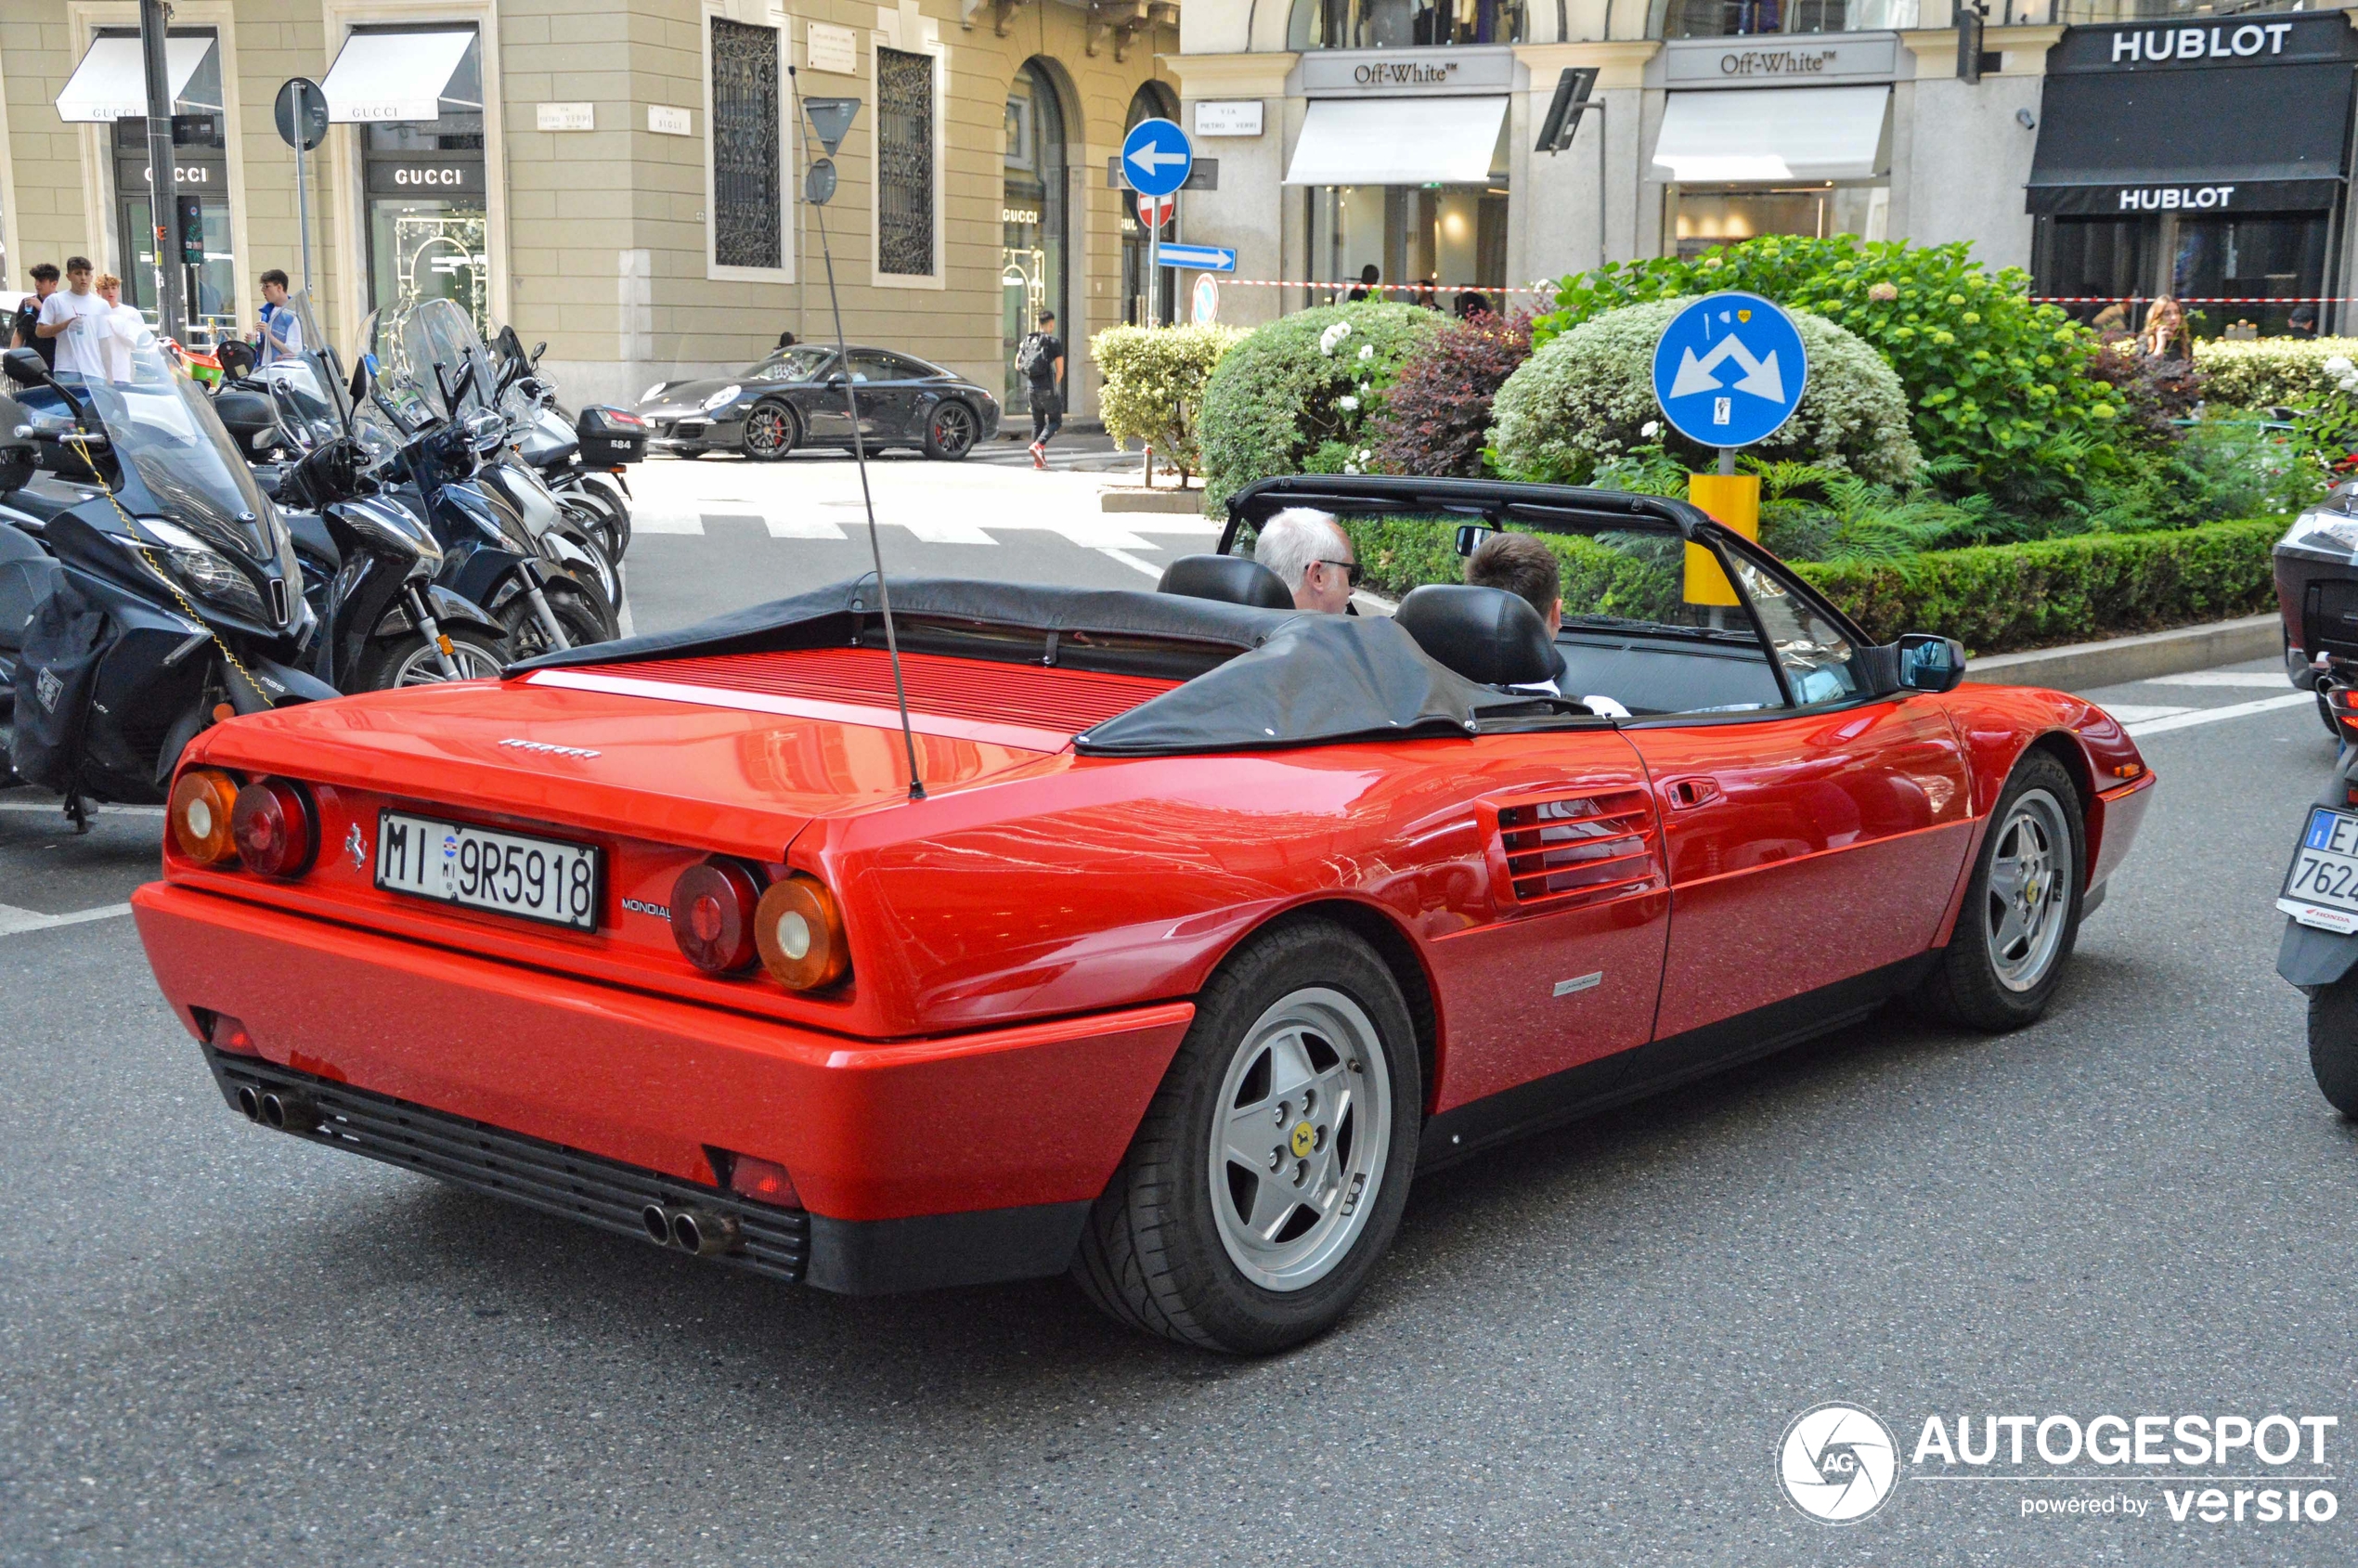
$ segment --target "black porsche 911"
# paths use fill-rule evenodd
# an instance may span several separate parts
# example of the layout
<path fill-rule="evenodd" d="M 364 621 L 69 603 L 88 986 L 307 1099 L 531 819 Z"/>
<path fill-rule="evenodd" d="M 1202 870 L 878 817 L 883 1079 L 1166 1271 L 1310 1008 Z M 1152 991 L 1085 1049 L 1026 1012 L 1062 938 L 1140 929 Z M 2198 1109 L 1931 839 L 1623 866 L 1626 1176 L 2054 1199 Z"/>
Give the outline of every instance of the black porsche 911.
<path fill-rule="evenodd" d="M 802 447 L 850 447 L 854 436 L 844 388 L 845 360 L 832 345 L 802 344 L 782 349 L 731 376 L 658 382 L 641 398 L 636 410 L 650 424 L 650 447 L 690 458 L 715 451 L 737 452 L 756 460 L 775 460 Z M 949 370 L 893 351 L 853 344 L 846 352 L 863 441 L 868 447 L 916 447 L 932 458 L 956 461 L 998 431 L 1001 405 L 990 391 Z"/>

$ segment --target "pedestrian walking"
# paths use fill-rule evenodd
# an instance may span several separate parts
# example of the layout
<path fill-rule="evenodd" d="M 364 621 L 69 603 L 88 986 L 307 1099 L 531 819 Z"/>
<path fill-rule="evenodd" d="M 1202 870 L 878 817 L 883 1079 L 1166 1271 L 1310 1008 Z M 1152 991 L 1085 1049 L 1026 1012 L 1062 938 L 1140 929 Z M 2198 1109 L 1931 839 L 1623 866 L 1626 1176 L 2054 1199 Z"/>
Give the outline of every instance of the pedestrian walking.
<path fill-rule="evenodd" d="M 1033 438 L 1029 448 L 1036 469 L 1046 470 L 1045 448 L 1060 429 L 1064 413 L 1061 388 L 1065 367 L 1066 347 L 1056 332 L 1056 316 L 1051 309 L 1040 313 L 1037 329 L 1024 339 L 1017 351 L 1015 367 L 1028 381 Z"/>
<path fill-rule="evenodd" d="M 265 301 L 258 324 L 256 343 L 262 348 L 262 362 L 266 366 L 279 359 L 300 356 L 305 349 L 299 318 L 289 305 L 289 278 L 282 269 L 272 268 L 262 273 L 260 280 Z"/>
<path fill-rule="evenodd" d="M 47 295 L 39 314 L 36 334 L 53 343 L 55 372 L 85 380 L 105 379 L 108 369 L 99 341 L 111 308 L 94 288 L 94 266 L 86 256 L 69 256 L 66 265 L 66 288 Z"/>
<path fill-rule="evenodd" d="M 55 370 L 56 346 L 54 339 L 37 333 L 42 307 L 47 299 L 58 288 L 59 269 L 56 265 L 45 262 L 33 266 L 30 274 L 34 292 L 20 302 L 13 316 L 12 346 L 33 348 L 51 370 Z"/>

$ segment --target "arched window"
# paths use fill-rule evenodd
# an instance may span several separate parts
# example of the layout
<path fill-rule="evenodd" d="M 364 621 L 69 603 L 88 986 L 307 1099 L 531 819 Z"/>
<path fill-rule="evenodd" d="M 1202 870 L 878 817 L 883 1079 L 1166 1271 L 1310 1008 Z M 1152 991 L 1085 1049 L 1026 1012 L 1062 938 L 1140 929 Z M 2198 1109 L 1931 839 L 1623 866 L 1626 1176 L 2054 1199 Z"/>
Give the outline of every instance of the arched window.
<path fill-rule="evenodd" d="M 1057 313 L 1057 336 L 1071 343 L 1080 324 L 1064 320 L 1068 307 L 1067 266 L 1069 254 L 1068 152 L 1065 117 L 1059 94 L 1045 62 L 1034 58 L 1015 73 L 1006 102 L 1003 226 L 1003 346 L 1007 396 L 1017 401 L 1028 394 L 1028 384 L 1014 368 L 1017 347 L 1034 328 L 1043 310 Z"/>
<path fill-rule="evenodd" d="M 1151 296 L 1147 230 L 1141 223 L 1135 197 L 1125 194 L 1126 209 L 1122 217 L 1124 301 L 1123 321 L 1134 325 L 1149 320 Z M 1175 95 L 1163 84 L 1150 81 L 1142 84 L 1133 97 L 1124 123 L 1125 134 L 1147 119 L 1159 118 L 1178 122 L 1179 109 Z M 1158 325 L 1171 325 L 1176 320 L 1174 289 L 1165 286 L 1160 310 L 1150 312 Z M 1177 236 L 1175 219 L 1163 225 L 1162 240 L 1176 241 Z"/>
<path fill-rule="evenodd" d="M 1528 0 L 1297 0 L 1289 22 L 1289 46 L 1293 49 L 1406 47 L 1456 45 L 1502 45 L 1526 41 Z"/>

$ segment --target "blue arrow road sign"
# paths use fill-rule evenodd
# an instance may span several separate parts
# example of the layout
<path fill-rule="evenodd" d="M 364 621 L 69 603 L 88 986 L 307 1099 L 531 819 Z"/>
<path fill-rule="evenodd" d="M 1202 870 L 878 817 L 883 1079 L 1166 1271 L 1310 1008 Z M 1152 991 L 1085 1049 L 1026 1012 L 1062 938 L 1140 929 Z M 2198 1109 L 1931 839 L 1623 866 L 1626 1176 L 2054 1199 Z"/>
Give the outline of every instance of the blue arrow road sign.
<path fill-rule="evenodd" d="M 1160 246 L 1160 263 L 1164 266 L 1223 273 L 1234 272 L 1237 262 L 1237 252 L 1230 248 L 1165 242 Z"/>
<path fill-rule="evenodd" d="M 1183 128 L 1167 119 L 1146 119 L 1128 133 L 1121 149 L 1122 167 L 1134 191 L 1147 196 L 1162 196 L 1177 191 L 1185 182 L 1193 164 L 1192 149 Z"/>
<path fill-rule="evenodd" d="M 1777 305 L 1753 293 L 1728 292 L 1704 296 L 1676 316 L 1658 341 L 1652 366 L 1653 389 L 1664 413 L 1677 431 L 1700 445 L 1715 447 L 1743 447 L 1768 437 L 1787 421 L 1802 398 L 1807 377 L 1807 354 L 1792 318 Z"/>

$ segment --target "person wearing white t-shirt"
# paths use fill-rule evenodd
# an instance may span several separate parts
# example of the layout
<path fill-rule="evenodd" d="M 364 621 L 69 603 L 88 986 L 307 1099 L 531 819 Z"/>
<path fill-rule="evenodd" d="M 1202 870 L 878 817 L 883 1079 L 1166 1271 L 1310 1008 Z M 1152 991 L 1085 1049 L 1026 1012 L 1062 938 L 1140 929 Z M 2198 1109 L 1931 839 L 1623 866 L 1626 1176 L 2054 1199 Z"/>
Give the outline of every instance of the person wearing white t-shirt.
<path fill-rule="evenodd" d="M 43 305 L 35 330 L 39 336 L 57 340 L 56 372 L 89 380 L 105 378 L 107 370 L 101 342 L 112 309 L 93 287 L 94 268 L 87 257 L 72 256 L 67 262 L 67 288 L 52 293 Z"/>
<path fill-rule="evenodd" d="M 106 380 L 117 385 L 129 385 L 134 379 L 133 353 L 148 331 L 145 319 L 136 308 L 123 305 L 121 298 L 122 280 L 113 274 L 100 274 L 93 287 L 109 308 L 98 339 Z"/>

